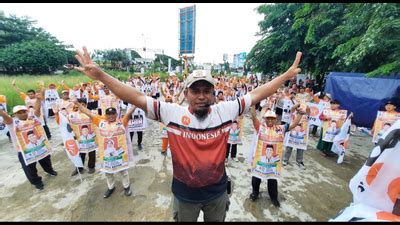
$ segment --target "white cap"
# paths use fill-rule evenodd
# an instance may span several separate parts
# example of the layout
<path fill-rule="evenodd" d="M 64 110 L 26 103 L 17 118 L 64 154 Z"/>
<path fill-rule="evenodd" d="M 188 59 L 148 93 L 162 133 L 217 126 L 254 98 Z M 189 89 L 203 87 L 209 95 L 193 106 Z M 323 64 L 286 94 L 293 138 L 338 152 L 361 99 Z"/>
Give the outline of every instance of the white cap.
<path fill-rule="evenodd" d="M 214 80 L 210 73 L 208 73 L 204 70 L 194 70 L 193 73 L 192 73 L 187 77 L 186 82 L 186 87 L 188 88 L 194 83 L 201 80 L 204 80 L 208 82 L 214 86 L 215 85 Z"/>
<path fill-rule="evenodd" d="M 326 96 L 330 99 L 332 99 L 330 94 L 328 93 L 326 93 L 325 96 Z"/>
<path fill-rule="evenodd" d="M 169 72 L 169 76 L 178 76 L 173 72 Z"/>
<path fill-rule="evenodd" d="M 13 113 L 17 113 L 19 111 L 24 110 L 28 110 L 26 106 L 22 105 L 16 105 L 18 106 L 14 106 L 13 109 Z"/>
<path fill-rule="evenodd" d="M 263 116 L 263 118 L 266 118 L 271 117 L 276 118 L 277 117 L 275 113 L 276 112 L 274 112 L 270 110 L 268 110 Z"/>

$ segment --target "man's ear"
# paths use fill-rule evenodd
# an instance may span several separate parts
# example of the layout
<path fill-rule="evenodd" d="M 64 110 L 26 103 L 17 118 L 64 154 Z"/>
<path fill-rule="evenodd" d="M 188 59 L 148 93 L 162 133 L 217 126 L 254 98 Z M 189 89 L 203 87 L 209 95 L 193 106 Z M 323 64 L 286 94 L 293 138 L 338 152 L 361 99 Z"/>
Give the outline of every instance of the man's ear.
<path fill-rule="evenodd" d="M 188 88 L 187 90 L 187 88 L 184 90 L 184 94 L 186 98 L 187 96 Z"/>

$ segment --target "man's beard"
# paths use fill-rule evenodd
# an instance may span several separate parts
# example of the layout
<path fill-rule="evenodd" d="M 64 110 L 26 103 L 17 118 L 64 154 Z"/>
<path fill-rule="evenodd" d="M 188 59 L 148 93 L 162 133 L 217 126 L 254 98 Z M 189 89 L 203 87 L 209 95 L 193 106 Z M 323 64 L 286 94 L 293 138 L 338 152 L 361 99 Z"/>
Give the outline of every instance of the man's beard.
<path fill-rule="evenodd" d="M 202 121 L 206 118 L 208 114 L 209 108 L 204 109 L 195 111 L 194 112 L 195 117 L 200 121 Z"/>

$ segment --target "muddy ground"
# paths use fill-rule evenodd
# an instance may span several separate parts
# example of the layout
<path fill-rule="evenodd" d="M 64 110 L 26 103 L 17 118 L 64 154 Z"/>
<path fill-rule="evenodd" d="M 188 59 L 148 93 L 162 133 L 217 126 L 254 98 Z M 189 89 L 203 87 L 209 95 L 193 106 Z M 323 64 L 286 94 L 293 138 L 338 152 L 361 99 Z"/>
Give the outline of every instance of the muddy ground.
<path fill-rule="evenodd" d="M 136 144 L 138 139 L 134 136 L 133 146 L 134 154 L 136 158 L 135 163 L 129 170 L 130 177 L 133 194 L 129 197 L 124 196 L 122 184 L 118 175 L 116 179 L 116 190 L 110 198 L 103 200 L 103 194 L 107 188 L 105 176 L 97 171 L 93 174 L 82 173 L 82 183 L 78 176 L 71 177 L 73 167 L 62 147 L 60 133 L 55 121 L 51 117 L 49 124 L 53 137 L 50 141 L 55 151 L 52 157 L 53 166 L 58 173 L 57 177 L 51 177 L 37 164 L 38 172 L 43 178 L 45 186 L 44 191 L 38 191 L 28 182 L 18 161 L 17 154 L 5 135 L 0 137 L 0 181 L 0 221 L 172 221 L 172 194 L 171 190 L 172 174 L 172 168 L 171 159 L 160 154 L 161 143 L 159 127 L 158 123 L 149 120 L 149 128 L 145 131 L 143 139 L 143 150 L 139 151 Z M 322 156 L 316 148 L 318 138 L 312 137 L 309 143 L 309 147 L 304 156 L 306 170 L 301 170 L 295 163 L 296 151 L 293 152 L 290 160 L 291 164 L 284 168 L 278 185 L 281 208 L 275 208 L 271 203 L 268 195 L 266 182 L 262 182 L 260 198 L 253 203 L 249 198 L 251 191 L 251 179 L 246 160 L 251 141 L 253 130 L 250 118 L 246 115 L 245 122 L 243 144 L 238 146 L 238 158 L 240 162 L 229 161 L 227 165 L 233 181 L 233 192 L 230 198 L 231 204 L 225 221 L 326 221 L 333 217 L 342 209 L 348 206 L 352 200 L 352 196 L 348 186 L 349 181 L 360 168 L 365 161 L 373 145 L 370 138 L 360 135 L 350 136 L 350 144 L 342 165 L 336 165 L 336 157 L 330 158 Z M 200 213 L 199 221 L 203 220 Z"/>

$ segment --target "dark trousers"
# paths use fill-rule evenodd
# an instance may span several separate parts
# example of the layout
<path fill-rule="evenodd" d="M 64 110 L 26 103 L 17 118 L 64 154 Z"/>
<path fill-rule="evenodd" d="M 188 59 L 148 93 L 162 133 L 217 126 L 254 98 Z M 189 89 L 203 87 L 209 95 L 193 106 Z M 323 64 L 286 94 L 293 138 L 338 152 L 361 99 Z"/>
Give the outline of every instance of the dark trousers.
<path fill-rule="evenodd" d="M 50 117 L 55 115 L 53 110 L 54 109 L 50 108 L 48 110 L 48 117 Z"/>
<path fill-rule="evenodd" d="M 255 106 L 255 107 L 257 111 L 261 111 L 262 109 L 261 104 L 259 101 Z"/>
<path fill-rule="evenodd" d="M 281 108 L 276 107 L 275 110 L 276 114 L 278 115 L 282 115 L 283 111 Z"/>
<path fill-rule="evenodd" d="M 268 179 L 267 182 L 268 192 L 271 199 L 272 200 L 277 200 L 278 194 L 278 187 L 277 180 L 275 179 Z M 259 192 L 260 185 L 262 180 L 256 177 L 252 176 L 252 192 L 256 195 L 258 196 Z"/>
<path fill-rule="evenodd" d="M 311 134 L 315 136 L 317 132 L 318 127 L 314 125 L 312 130 Z"/>
<path fill-rule="evenodd" d="M 18 152 L 18 158 L 22 166 L 24 172 L 26 176 L 30 183 L 34 185 L 41 184 L 42 184 L 42 178 L 39 176 L 38 175 L 36 166 L 36 162 L 32 163 L 26 166 L 21 152 Z M 50 156 L 51 155 L 49 155 L 44 158 L 38 161 L 41 166 L 45 172 L 50 173 L 54 171 L 54 169 L 52 167 Z"/>
<path fill-rule="evenodd" d="M 88 102 L 87 107 L 89 110 L 93 110 L 98 108 L 98 101 L 94 101 L 92 102 Z"/>
<path fill-rule="evenodd" d="M 45 122 L 45 125 L 43 127 L 45 131 L 46 135 L 49 140 L 51 139 L 51 135 L 50 130 Z"/>
<path fill-rule="evenodd" d="M 151 96 L 152 98 L 157 100 L 160 96 L 160 93 L 156 93 L 156 94 Z"/>
<path fill-rule="evenodd" d="M 93 151 L 88 153 L 89 157 L 88 164 L 88 168 L 95 168 L 96 156 L 96 151 Z M 80 153 L 80 157 L 81 157 L 83 165 L 85 163 L 85 159 L 86 153 Z M 82 169 L 84 168 L 80 168 L 78 169 Z"/>
<path fill-rule="evenodd" d="M 137 131 L 138 136 L 138 140 L 137 138 L 138 141 L 139 146 L 142 142 L 143 132 L 143 131 Z M 135 132 L 130 132 L 131 141 L 133 141 L 133 137 Z"/>
<path fill-rule="evenodd" d="M 237 153 L 237 144 L 229 144 L 228 142 L 227 147 L 226 154 L 226 158 L 228 158 L 230 151 L 231 153 L 231 158 L 235 158 Z"/>

